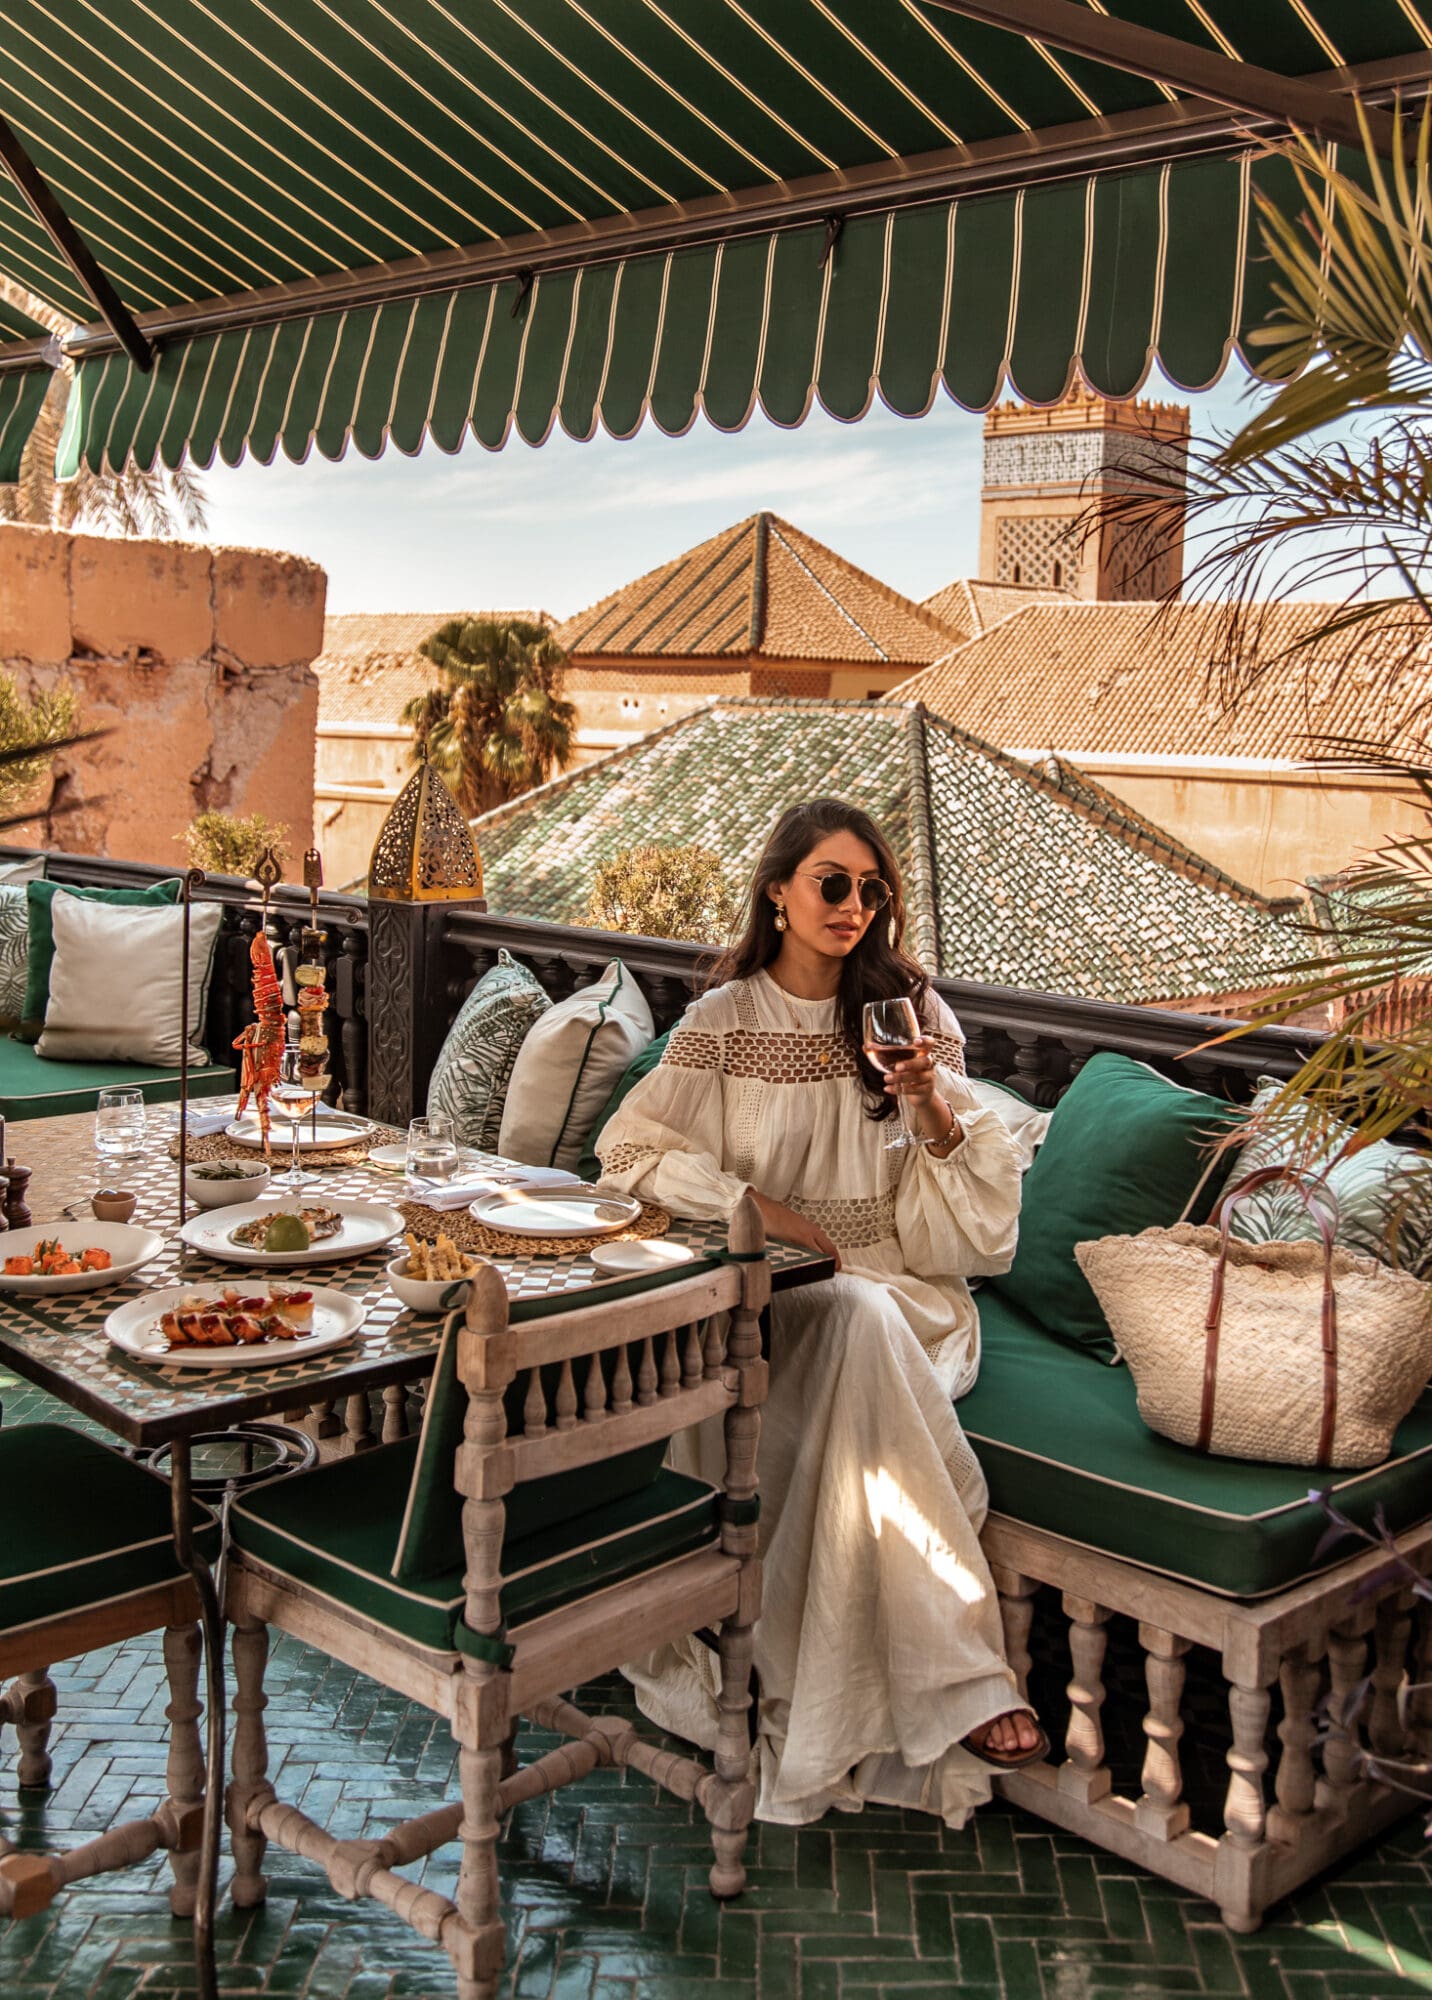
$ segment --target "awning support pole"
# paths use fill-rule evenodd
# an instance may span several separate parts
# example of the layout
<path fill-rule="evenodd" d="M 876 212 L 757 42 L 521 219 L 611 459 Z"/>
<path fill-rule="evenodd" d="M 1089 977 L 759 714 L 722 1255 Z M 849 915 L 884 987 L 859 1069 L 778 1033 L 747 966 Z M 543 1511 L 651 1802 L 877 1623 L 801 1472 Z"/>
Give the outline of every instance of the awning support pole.
<path fill-rule="evenodd" d="M 155 351 L 29 155 L 22 141 L 7 121 L 0 117 L 0 159 L 41 226 L 131 360 L 146 374 L 153 368 Z"/>
<path fill-rule="evenodd" d="M 1056 49 L 1111 66 L 1260 117 L 1271 117 L 1318 137 L 1362 150 L 1365 143 L 1355 104 L 1321 86 L 1252 65 L 1176 37 L 1093 10 L 1073 0 L 921 0 L 926 7 L 955 14 L 1025 36 Z M 1393 119 L 1386 112 L 1364 108 L 1368 133 L 1379 154 L 1392 154 Z"/>

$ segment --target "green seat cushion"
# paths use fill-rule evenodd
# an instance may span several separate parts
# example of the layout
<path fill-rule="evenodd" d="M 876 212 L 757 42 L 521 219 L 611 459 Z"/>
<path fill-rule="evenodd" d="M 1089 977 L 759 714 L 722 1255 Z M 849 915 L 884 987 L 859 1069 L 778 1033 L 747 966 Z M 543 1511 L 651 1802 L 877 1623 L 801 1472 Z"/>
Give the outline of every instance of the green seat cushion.
<path fill-rule="evenodd" d="M 1348 1543 L 1319 1558 L 1316 1548 L 1329 1522 L 1308 1491 L 1315 1481 L 1325 1485 L 1342 1512 L 1368 1526 L 1379 1506 L 1396 1532 L 1432 1515 L 1432 1391 L 1426 1392 L 1397 1432 L 1391 1457 L 1378 1468 L 1343 1474 L 1210 1457 L 1152 1434 L 1138 1415 L 1135 1384 L 1128 1369 L 1110 1369 L 1096 1356 L 1051 1342 L 1038 1323 L 987 1286 L 978 1294 L 983 1353 L 977 1385 L 957 1406 L 961 1422 L 986 1474 L 993 1510 L 1094 1549 L 1230 1596 L 1257 1597 L 1288 1586 L 1309 1572 L 1346 1559 Z"/>
<path fill-rule="evenodd" d="M 651 1072 L 660 1061 L 672 1033 L 670 1029 L 651 1042 L 626 1068 L 597 1117 L 585 1142 L 576 1171 L 584 1181 L 597 1181 L 601 1174 L 601 1166 L 596 1154 L 596 1143 L 606 1125 L 638 1081 Z"/>
<path fill-rule="evenodd" d="M 420 1441 L 411 1439 L 261 1486 L 235 1500 L 229 1519 L 234 1546 L 274 1570 L 424 1647 L 446 1652 L 473 1640 L 462 1621 L 464 1591 L 461 1559 L 451 1568 L 414 1582 L 400 1583 L 390 1573 Z M 508 1495 L 508 1527 L 502 1554 L 502 1614 L 509 1629 L 712 1542 L 718 1537 L 718 1490 L 683 1474 L 664 1470 L 634 1493 L 531 1530 L 525 1524 L 523 1500 L 551 1482 L 535 1482 Z"/>
<path fill-rule="evenodd" d="M 120 906 L 150 907 L 175 904 L 182 886 L 178 877 L 139 890 L 84 888 L 44 880 L 26 884 L 29 943 L 25 995 L 21 1025 L 16 1032 L 22 1041 L 36 1041 L 44 1027 L 55 947 L 51 906 L 57 894 L 74 895 L 84 900 Z"/>
<path fill-rule="evenodd" d="M 399 1583 L 414 1583 L 461 1567 L 463 1556 L 461 1502 L 452 1478 L 457 1447 L 462 1441 L 468 1398 L 457 1372 L 457 1349 L 462 1313 L 449 1313 L 428 1390 L 409 1494 L 403 1508 L 393 1556 L 393 1574 Z M 665 1454 L 665 1439 L 659 1439 L 620 1456 L 519 1487 L 509 1501 L 509 1527 L 514 1534 L 527 1535 L 632 1493 L 654 1481 Z M 528 1374 L 520 1369 L 504 1397 L 507 1432 L 522 1435 Z M 560 1366 L 552 1364 L 542 1370 L 543 1387 L 551 1409 L 558 1389 Z M 601 1362 L 608 1379 L 614 1356 L 607 1353 Z M 631 1353 L 628 1360 L 635 1376 L 640 1357 Z M 688 1275 L 684 1267 L 671 1274 L 676 1278 Z"/>
<path fill-rule="evenodd" d="M 35 1423 L 0 1430 L 0 1489 L 7 1497 L 7 1532 L 0 1539 L 0 1630 L 7 1632 L 111 1602 L 182 1577 L 171 1533 L 171 1498 L 169 1484 L 93 1438 L 63 1425 Z M 196 1545 L 210 1562 L 218 1557 L 220 1526 L 209 1509 L 195 1505 Z"/>
<path fill-rule="evenodd" d="M 989 1283 L 1057 1338 L 1115 1361 L 1118 1351 L 1094 1293 L 1074 1259 L 1076 1242 L 1174 1224 L 1193 1194 L 1210 1160 L 1212 1142 L 1241 1120 L 1241 1111 L 1223 1100 L 1173 1084 L 1146 1065 L 1116 1053 L 1099 1052 L 1085 1064 L 1057 1106 L 1044 1140 L 1024 1180 L 1018 1245 L 1011 1269 Z M 1206 1219 L 1227 1169 L 1211 1173 L 1192 1211 L 1192 1221 Z"/>
<path fill-rule="evenodd" d="M 31 1045 L 0 1035 L 0 1116 L 16 1121 L 79 1112 L 94 1112 L 98 1090 L 111 1086 L 139 1085 L 148 1103 L 177 1102 L 179 1095 L 179 1070 L 126 1062 L 115 1063 L 54 1061 L 40 1057 Z M 236 1088 L 236 1072 L 229 1068 L 213 1065 L 190 1067 L 189 1088 L 193 1097 L 219 1096 Z"/>

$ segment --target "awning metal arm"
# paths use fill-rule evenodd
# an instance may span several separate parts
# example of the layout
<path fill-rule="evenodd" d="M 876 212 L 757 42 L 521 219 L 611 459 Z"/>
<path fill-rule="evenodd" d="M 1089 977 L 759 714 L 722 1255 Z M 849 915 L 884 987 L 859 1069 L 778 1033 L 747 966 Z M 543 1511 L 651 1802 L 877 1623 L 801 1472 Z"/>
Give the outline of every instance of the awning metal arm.
<path fill-rule="evenodd" d="M 0 116 L 0 161 L 55 247 L 130 358 L 143 373 L 152 370 L 155 351 L 39 171 L 18 135 L 4 118 Z"/>
<path fill-rule="evenodd" d="M 1272 117 L 1306 133 L 1362 150 L 1364 141 L 1355 106 L 1344 97 L 1304 79 L 1282 75 L 1068 0 L 921 0 L 926 7 L 955 14 L 1024 36 L 1059 50 L 1111 66 L 1259 117 Z M 1363 110 L 1372 144 L 1384 156 L 1393 152 L 1393 120 L 1386 112 Z"/>

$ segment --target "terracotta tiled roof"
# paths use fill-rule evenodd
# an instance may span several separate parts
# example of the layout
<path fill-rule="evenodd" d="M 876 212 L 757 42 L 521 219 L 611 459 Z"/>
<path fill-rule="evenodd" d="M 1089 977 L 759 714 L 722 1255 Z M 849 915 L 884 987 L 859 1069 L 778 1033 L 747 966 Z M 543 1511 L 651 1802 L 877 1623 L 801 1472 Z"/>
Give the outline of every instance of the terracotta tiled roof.
<path fill-rule="evenodd" d="M 1408 604 L 1388 607 L 1387 618 L 1325 645 L 1309 684 L 1305 658 L 1276 659 L 1298 634 L 1331 615 L 1332 605 L 1293 603 L 1265 606 L 1258 650 L 1272 664 L 1261 683 L 1229 714 L 1219 697 L 1217 607 L 1196 603 L 1177 606 L 1161 618 L 1155 605 L 1065 601 L 1030 605 L 964 644 L 935 666 L 900 685 L 892 694 L 919 701 L 990 741 L 1025 751 L 1047 748 L 1062 755 L 1228 756 L 1299 761 L 1309 754 L 1316 736 L 1367 739 L 1388 726 L 1388 699 L 1377 661 L 1403 655 L 1416 610 Z M 1424 688 L 1432 661 L 1431 635 L 1418 635 Z M 1405 685 L 1399 689 L 1399 706 L 1409 706 Z"/>
<path fill-rule="evenodd" d="M 476 821 L 490 906 L 507 914 L 582 924 L 595 870 L 631 844 L 700 842 L 722 854 L 733 882 L 745 877 L 777 812 L 799 797 L 834 794 L 856 799 L 885 825 L 906 871 L 916 949 L 943 973 L 984 982 L 1131 1002 L 1187 1001 L 1267 988 L 1302 946 L 1270 906 L 1066 765 L 1045 769 L 1022 763 L 907 703 L 751 699 L 718 702 Z"/>
<path fill-rule="evenodd" d="M 403 613 L 330 614 L 325 621 L 323 652 L 313 663 L 319 684 L 318 729 L 342 725 L 391 726 L 398 733 L 405 733 L 400 717 L 406 702 L 437 684 L 440 678 L 436 668 L 419 653 L 420 644 L 450 618 L 464 614 L 449 612 L 407 612 Z M 548 614 L 524 610 L 483 613 L 487 616 L 551 623 Z"/>
<path fill-rule="evenodd" d="M 1023 609 L 1032 603 L 1064 603 L 1069 601 L 1068 594 L 1039 585 L 993 583 L 973 578 L 961 578 L 922 601 L 923 608 L 941 620 L 961 639 L 977 636 L 1015 611 Z"/>
<path fill-rule="evenodd" d="M 619 590 L 557 627 L 556 638 L 576 661 L 600 656 L 680 658 L 728 656 L 914 667 L 934 661 L 950 647 L 950 633 L 939 619 L 773 514 L 759 512 Z"/>

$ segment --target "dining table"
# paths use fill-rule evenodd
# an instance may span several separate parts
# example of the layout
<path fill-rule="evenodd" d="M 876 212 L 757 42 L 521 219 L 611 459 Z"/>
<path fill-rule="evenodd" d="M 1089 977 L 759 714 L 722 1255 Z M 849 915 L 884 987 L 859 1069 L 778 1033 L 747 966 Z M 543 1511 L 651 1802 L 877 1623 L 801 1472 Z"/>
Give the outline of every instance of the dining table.
<path fill-rule="evenodd" d="M 193 1942 L 201 2000 L 217 1995 L 213 1939 L 225 1758 L 223 1618 L 213 1571 L 195 1546 L 192 1531 L 193 1441 L 274 1416 L 304 1421 L 327 1457 L 361 1452 L 406 1434 L 408 1393 L 431 1375 L 445 1320 L 407 1310 L 389 1287 L 386 1270 L 394 1244 L 281 1272 L 214 1260 L 181 1240 L 176 1112 L 151 1106 L 141 1153 L 123 1163 L 97 1158 L 94 1117 L 81 1112 L 10 1125 L 9 1150 L 32 1172 L 27 1195 L 33 1222 L 82 1237 L 91 1197 L 103 1184 L 135 1193 L 134 1222 L 164 1235 L 163 1248 L 131 1275 L 96 1290 L 24 1298 L 0 1287 L 0 1365 L 39 1387 L 143 1458 L 160 1451 L 171 1481 L 173 1531 L 178 1559 L 194 1578 L 201 1604 L 206 1673 L 206 1790 Z M 362 1305 L 362 1320 L 345 1344 L 308 1355 L 297 1349 L 261 1366 L 192 1368 L 141 1361 L 110 1342 L 105 1323 L 118 1308 L 164 1287 L 217 1282 L 266 1283 L 276 1274 L 287 1282 L 337 1289 Z M 639 1275 L 605 1276 L 585 1248 L 491 1255 L 505 1282 L 514 1327 L 603 1295 L 625 1296 L 720 1263 L 727 1254 L 725 1225 L 672 1218 L 662 1240 L 691 1249 L 694 1261 Z M 389 1204 L 421 1199 L 397 1166 L 350 1155 L 402 1141 L 401 1132 L 356 1120 L 354 1144 L 342 1163 L 306 1166 L 313 1184 L 305 1199 L 343 1198 Z M 833 1260 L 808 1248 L 773 1241 L 768 1247 L 774 1292 L 832 1276 Z M 374 1428 L 374 1392 L 383 1412 Z M 495 1173 L 505 1164 L 486 1155 Z M 205 1101 L 206 1122 L 217 1107 Z"/>

